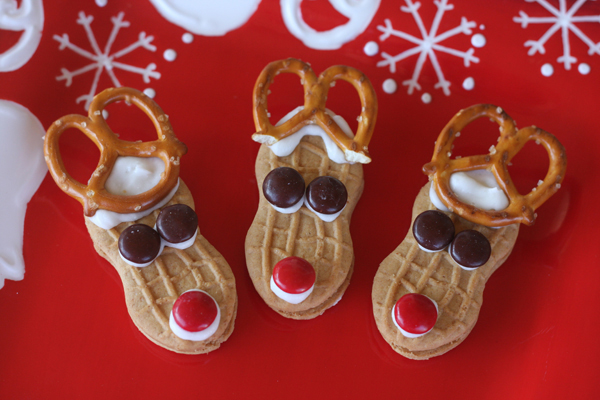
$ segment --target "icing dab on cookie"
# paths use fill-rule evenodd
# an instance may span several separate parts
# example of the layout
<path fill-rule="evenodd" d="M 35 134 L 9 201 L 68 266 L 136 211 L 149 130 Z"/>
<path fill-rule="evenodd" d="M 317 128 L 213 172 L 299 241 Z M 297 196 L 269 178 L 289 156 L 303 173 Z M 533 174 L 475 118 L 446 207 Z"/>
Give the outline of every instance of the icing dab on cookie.
<path fill-rule="evenodd" d="M 112 170 L 106 181 L 106 190 L 112 194 L 125 196 L 141 194 L 153 188 L 159 183 L 161 176 L 165 169 L 165 164 L 160 158 L 156 157 L 145 158 L 139 157 L 118 157 Z"/>
<path fill-rule="evenodd" d="M 129 222 L 138 220 L 148 215 L 153 211 L 162 207 L 169 202 L 176 192 L 179 187 L 180 182 L 178 178 L 176 185 L 165 198 L 154 206 L 147 210 L 131 213 L 117 213 L 112 211 L 99 209 L 96 212 L 92 217 L 88 217 L 91 222 L 103 229 L 111 229 L 123 222 Z"/>
<path fill-rule="evenodd" d="M 293 134 L 274 143 L 268 146 L 277 157 L 284 157 L 290 155 L 298 145 L 303 137 L 307 135 L 318 136 L 324 141 L 328 156 L 331 160 L 339 164 L 348 163 L 343 152 L 320 126 L 313 124 L 303 127 Z M 352 138 L 353 134 L 348 124 L 343 117 L 336 115 L 332 112 L 328 111 L 334 120 L 348 137 Z M 290 119 L 299 112 L 304 109 L 304 106 L 300 106 L 287 114 L 276 125 L 277 127 Z"/>
<path fill-rule="evenodd" d="M 506 195 L 499 186 L 493 173 L 487 170 L 472 170 L 474 171 L 459 172 L 453 173 L 450 178 L 450 187 L 460 201 L 474 206 L 483 210 L 503 210 L 509 205 L 509 201 Z M 443 211 L 451 211 L 441 202 L 432 184 L 430 190 L 430 198 L 435 207 Z"/>

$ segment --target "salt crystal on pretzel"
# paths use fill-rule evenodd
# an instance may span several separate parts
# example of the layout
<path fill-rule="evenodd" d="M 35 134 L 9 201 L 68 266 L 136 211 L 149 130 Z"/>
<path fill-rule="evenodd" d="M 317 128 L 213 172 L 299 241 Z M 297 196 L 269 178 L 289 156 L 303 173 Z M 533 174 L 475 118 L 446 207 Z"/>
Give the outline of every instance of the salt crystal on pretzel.
<path fill-rule="evenodd" d="M 145 94 L 134 89 L 121 87 L 108 89 L 95 96 L 89 107 L 88 117 L 74 114 L 63 117 L 51 125 L 46 134 L 44 149 L 45 156 L 51 175 L 63 191 L 80 202 L 84 208 L 84 214 L 89 217 L 93 217 L 98 209 L 121 213 L 133 213 L 147 210 L 157 205 L 174 189 L 178 182 L 180 157 L 187 152 L 187 147 L 176 138 L 168 118 L 157 104 Z M 165 163 L 165 169 L 157 185 L 140 194 L 125 196 L 111 193 L 105 189 L 105 185 L 118 157 L 126 156 L 143 157 L 158 157 Z M 59 137 L 69 128 L 78 129 L 94 142 L 100 151 L 100 160 L 87 185 L 78 182 L 66 170 L 59 149 Z M 102 112 L 107 105 L 117 101 L 124 101 L 128 104 L 134 104 L 139 108 L 153 121 L 159 140 L 148 142 L 132 142 L 120 140 L 107 124 Z"/>
<path fill-rule="evenodd" d="M 253 114 L 257 132 L 251 136 L 254 141 L 268 145 L 272 145 L 278 141 L 293 134 L 303 127 L 309 124 L 318 124 L 344 153 L 345 158 L 349 162 L 370 163 L 371 159 L 368 149 L 368 145 L 372 136 L 376 120 L 377 110 L 377 99 L 373 88 L 368 78 L 361 72 L 353 68 L 345 66 L 333 66 L 327 69 L 317 78 L 310 65 L 296 59 L 291 58 L 270 63 L 263 69 L 254 87 L 253 106 Z M 275 127 L 270 123 L 267 108 L 267 97 L 269 93 L 269 87 L 275 76 L 280 73 L 293 73 L 299 76 L 304 87 L 304 109 L 285 122 Z M 325 109 L 328 90 L 340 79 L 349 82 L 358 92 L 362 106 L 357 132 L 355 138 L 349 138 Z"/>
<path fill-rule="evenodd" d="M 437 139 L 432 160 L 423 167 L 423 172 L 428 175 L 438 196 L 445 206 L 462 217 L 472 222 L 491 227 L 503 226 L 519 222 L 532 225 L 536 216 L 534 211 L 559 189 L 564 178 L 567 162 L 565 150 L 561 143 L 551 134 L 534 126 L 517 130 L 515 123 L 501 108 L 489 105 L 474 105 L 457 113 L 444 128 Z M 500 187 L 509 198 L 509 204 L 504 210 L 482 210 L 472 205 L 462 202 L 451 189 L 449 182 L 451 174 L 460 171 L 472 171 L 475 170 L 489 170 L 495 177 Z M 544 146 L 549 156 L 549 169 L 544 179 L 536 188 L 526 195 L 520 195 L 512 181 L 507 168 L 511 160 L 530 139 Z M 480 117 L 487 117 L 500 125 L 500 137 L 498 143 L 489 154 L 449 159 L 454 140 L 465 126 Z"/>

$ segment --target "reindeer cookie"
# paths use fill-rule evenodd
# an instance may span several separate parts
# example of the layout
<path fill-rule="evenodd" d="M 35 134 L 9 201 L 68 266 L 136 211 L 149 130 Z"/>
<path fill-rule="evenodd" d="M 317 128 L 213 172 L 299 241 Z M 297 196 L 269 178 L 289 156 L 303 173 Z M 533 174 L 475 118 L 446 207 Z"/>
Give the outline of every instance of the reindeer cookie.
<path fill-rule="evenodd" d="M 219 347 L 231 334 L 237 310 L 237 299 L 234 276 L 228 264 L 220 254 L 200 233 L 192 195 L 183 181 L 178 178 L 181 158 L 188 150 L 175 136 L 168 118 L 155 102 L 139 91 L 128 88 L 106 89 L 94 98 L 89 109 L 89 116 L 69 115 L 58 119 L 47 131 L 44 150 L 50 173 L 59 187 L 83 205 L 85 222 L 97 252 L 114 266 L 123 282 L 126 302 L 130 316 L 142 333 L 155 343 L 172 351 L 189 354 L 207 353 Z M 102 114 L 104 107 L 116 101 L 124 101 L 136 105 L 153 121 L 159 139 L 151 142 L 131 142 L 120 140 L 111 130 Z M 75 180 L 66 170 L 59 151 L 59 139 L 63 132 L 70 128 L 78 129 L 94 142 L 100 151 L 100 160 L 87 185 Z"/>
<path fill-rule="evenodd" d="M 271 308 L 285 317 L 296 319 L 310 319 L 318 316 L 340 300 L 350 281 L 354 265 L 354 254 L 349 229 L 351 215 L 361 195 L 364 186 L 362 164 L 371 161 L 368 148 L 376 120 L 377 104 L 375 93 L 367 77 L 353 68 L 342 66 L 330 67 L 317 78 L 308 64 L 293 58 L 270 63 L 261 73 L 254 88 L 254 119 L 257 131 L 252 137 L 261 144 L 255 167 L 260 198 L 258 211 L 246 237 L 246 259 L 248 270 L 257 291 Z M 290 113 L 275 127 L 269 121 L 267 111 L 267 95 L 274 76 L 280 73 L 293 73 L 299 76 L 304 87 L 305 104 Z M 350 82 L 358 92 L 362 105 L 357 132 L 355 137 L 343 119 L 324 107 L 330 84 L 340 79 Z"/>
<path fill-rule="evenodd" d="M 422 168 L 431 180 L 420 191 L 414 203 L 411 227 L 402 243 L 381 263 L 374 280 L 372 294 L 373 309 L 377 326 L 384 338 L 396 352 L 413 359 L 426 359 L 443 354 L 457 346 L 467 337 L 476 323 L 481 306 L 484 287 L 491 274 L 508 258 L 516 242 L 520 222 L 531 225 L 536 217 L 535 210 L 560 188 L 566 169 L 566 154 L 564 148 L 553 135 L 533 126 L 517 131 L 513 120 L 500 108 L 492 105 L 476 105 L 461 111 L 445 126 L 437 140 L 432 161 Z M 530 139 L 544 146 L 550 159 L 549 169 L 543 181 L 526 196 L 518 193 L 507 170 L 507 164 Z M 453 141 L 465 126 L 479 117 L 487 117 L 499 124 L 501 134 L 497 145 L 486 155 L 450 159 Z"/>

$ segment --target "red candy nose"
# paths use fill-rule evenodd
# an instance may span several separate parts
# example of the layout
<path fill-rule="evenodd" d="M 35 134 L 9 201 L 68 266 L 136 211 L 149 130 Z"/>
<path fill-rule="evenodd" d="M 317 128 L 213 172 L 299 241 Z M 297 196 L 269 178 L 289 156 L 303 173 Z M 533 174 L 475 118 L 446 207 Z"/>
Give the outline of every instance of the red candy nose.
<path fill-rule="evenodd" d="M 216 304 L 212 297 L 203 292 L 194 290 L 183 293 L 175 302 L 172 310 L 173 316 L 177 324 L 183 329 L 190 332 L 196 332 L 201 331 L 209 327 L 215 320 L 218 312 Z"/>
<path fill-rule="evenodd" d="M 273 279 L 276 285 L 283 291 L 290 294 L 300 294 L 306 292 L 314 285 L 316 278 L 316 274 L 312 265 L 307 261 L 302 258 L 293 256 L 283 259 L 276 264 L 273 270 Z"/>
<path fill-rule="evenodd" d="M 412 334 L 422 334 L 426 333 L 433 328 L 437 320 L 438 314 L 436 306 L 433 301 L 426 296 L 414 293 L 410 293 L 401 297 L 396 304 L 394 310 L 394 317 L 398 325 L 404 330 Z"/>

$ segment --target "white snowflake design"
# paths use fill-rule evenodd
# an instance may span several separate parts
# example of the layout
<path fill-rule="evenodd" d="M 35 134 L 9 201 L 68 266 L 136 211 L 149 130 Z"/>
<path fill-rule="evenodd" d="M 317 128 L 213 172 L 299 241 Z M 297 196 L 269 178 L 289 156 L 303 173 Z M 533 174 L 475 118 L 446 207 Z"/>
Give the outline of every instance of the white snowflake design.
<path fill-rule="evenodd" d="M 412 94 L 414 89 L 422 90 L 418 82 L 424 63 L 429 58 L 437 76 L 438 81 L 433 88 L 441 88 L 446 96 L 450 95 L 450 83 L 445 78 L 436 55 L 436 51 L 443 52 L 463 59 L 465 67 L 469 67 L 471 62 L 478 63 L 479 59 L 473 55 L 474 49 L 470 48 L 465 52 L 457 50 L 439 44 L 452 36 L 460 34 L 472 35 L 471 29 L 476 26 L 476 22 L 470 21 L 462 16 L 460 25 L 443 33 L 438 34 L 438 29 L 445 12 L 453 9 L 454 5 L 448 3 L 448 0 L 433 1 L 437 7 L 437 11 L 428 33 L 418 11 L 421 5 L 418 1 L 414 3 L 410 0 L 405 0 L 406 6 L 400 6 L 401 11 L 412 14 L 421 34 L 421 39 L 393 28 L 390 19 L 385 19 L 385 25 L 376 27 L 383 33 L 380 37 L 380 41 L 384 41 L 391 36 L 395 36 L 415 44 L 417 46 L 393 56 L 385 52 L 381 53 L 383 60 L 377 63 L 377 67 L 384 67 L 389 65 L 390 72 L 395 73 L 397 63 L 415 54 L 419 54 L 411 79 L 402 82 L 403 86 L 408 86 L 408 94 Z"/>
<path fill-rule="evenodd" d="M 544 44 L 559 30 L 561 29 L 563 50 L 563 55 L 557 58 L 558 63 L 563 63 L 566 70 L 570 70 L 572 64 L 576 63 L 577 59 L 570 53 L 569 30 L 590 48 L 587 55 L 600 54 L 600 43 L 595 43 L 578 28 L 574 23 L 583 22 L 593 22 L 600 23 L 600 15 L 589 15 L 575 16 L 576 13 L 587 0 L 577 0 L 570 9 L 567 9 L 566 0 L 559 0 L 559 7 L 558 9 L 552 5 L 546 0 L 524 0 L 527 2 L 536 2 L 550 13 L 553 16 L 543 17 L 531 17 L 521 10 L 519 16 L 513 18 L 513 22 L 520 23 L 522 28 L 526 28 L 530 24 L 553 24 L 542 36 L 539 40 L 529 40 L 524 43 L 524 47 L 529 47 L 528 55 L 533 55 L 537 53 L 545 54 Z"/>
<path fill-rule="evenodd" d="M 93 16 L 86 16 L 84 12 L 79 12 L 77 23 L 83 26 L 93 52 L 88 51 L 70 42 L 68 35 L 63 33 L 62 37 L 54 34 L 53 38 L 60 43 L 59 50 L 67 48 L 83 57 L 92 61 L 92 63 L 75 71 L 70 71 L 61 67 L 61 75 L 55 78 L 59 81 L 64 80 L 67 87 L 72 84 L 73 77 L 95 70 L 95 74 L 90 91 L 76 99 L 77 104 L 84 101 L 84 108 L 87 110 L 96 92 L 99 79 L 105 69 L 115 87 L 122 87 L 115 74 L 115 69 L 120 69 L 142 75 L 144 82 L 149 84 L 150 78 L 159 79 L 161 75 L 156 69 L 156 64 L 151 63 L 145 68 L 135 67 L 115 60 L 141 47 L 153 52 L 157 49 L 152 43 L 154 36 L 146 36 L 146 32 L 140 32 L 137 41 L 121 50 L 111 54 L 111 48 L 121 28 L 129 27 L 130 23 L 124 20 L 124 12 L 119 13 L 116 17 L 112 17 L 113 28 L 103 52 L 101 51 L 91 27 Z"/>

